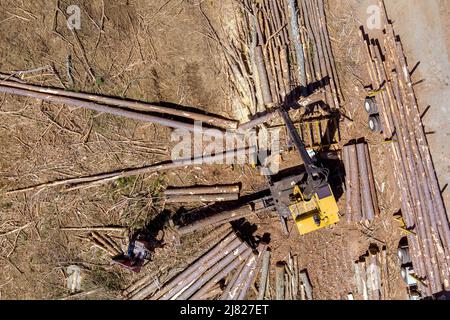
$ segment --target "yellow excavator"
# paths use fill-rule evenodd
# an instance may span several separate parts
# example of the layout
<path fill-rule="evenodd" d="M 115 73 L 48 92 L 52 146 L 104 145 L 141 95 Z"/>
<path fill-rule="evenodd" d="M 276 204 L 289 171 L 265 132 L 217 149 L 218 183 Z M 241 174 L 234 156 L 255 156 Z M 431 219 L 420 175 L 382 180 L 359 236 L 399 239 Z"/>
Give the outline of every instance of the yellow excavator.
<path fill-rule="evenodd" d="M 274 207 L 280 216 L 282 221 L 284 220 L 285 232 L 287 232 L 286 221 L 290 215 L 293 218 L 300 234 L 304 235 L 309 233 L 334 224 L 339 221 L 339 211 L 335 197 L 328 181 L 329 175 L 329 170 L 321 165 L 317 158 L 308 152 L 287 111 L 282 106 L 278 111 L 286 126 L 289 135 L 292 142 L 298 151 L 303 162 L 304 168 L 300 174 L 292 175 L 278 179 L 275 177 L 269 177 L 270 192 L 271 196 L 266 199 L 267 204 Z"/>

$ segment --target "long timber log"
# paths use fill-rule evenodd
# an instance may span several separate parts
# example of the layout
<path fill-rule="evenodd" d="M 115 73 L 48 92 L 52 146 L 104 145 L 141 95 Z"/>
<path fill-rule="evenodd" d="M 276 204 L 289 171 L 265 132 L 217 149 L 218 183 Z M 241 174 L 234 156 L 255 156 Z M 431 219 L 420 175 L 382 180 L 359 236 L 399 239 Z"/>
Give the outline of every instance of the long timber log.
<path fill-rule="evenodd" d="M 236 240 L 238 240 L 235 233 L 231 232 L 215 246 L 204 255 L 192 264 L 181 273 L 167 283 L 165 285 L 157 294 L 152 297 L 152 300 L 156 300 L 163 296 L 176 286 L 184 279 L 186 278 L 195 270 L 201 265 L 215 257 L 225 248 L 231 243 L 236 244 Z"/>
<path fill-rule="evenodd" d="M 371 193 L 368 168 L 366 159 L 365 144 L 360 143 L 356 145 L 356 149 L 358 158 L 358 165 L 360 181 L 361 190 L 360 191 L 361 196 L 364 215 L 366 219 L 370 221 L 374 219 L 375 214 L 373 206 L 373 202 Z"/>
<path fill-rule="evenodd" d="M 164 192 L 165 196 L 171 195 L 169 196 L 176 195 L 197 195 L 218 194 L 239 193 L 241 187 L 237 184 L 233 185 L 218 185 L 212 186 L 190 187 L 181 187 L 173 188 L 175 187 L 167 188 Z"/>
<path fill-rule="evenodd" d="M 210 289 L 227 275 L 231 273 L 235 268 L 239 269 L 239 266 L 243 264 L 246 259 L 252 254 L 252 250 L 246 250 L 244 253 L 234 259 L 233 262 L 226 266 L 223 270 L 218 273 L 207 283 L 189 299 L 193 299 L 191 300 L 199 299 L 205 295 Z"/>
<path fill-rule="evenodd" d="M 197 291 L 207 282 L 221 271 L 229 265 L 236 259 L 240 261 L 240 257 L 244 255 L 245 252 L 251 251 L 251 249 L 247 243 L 244 242 L 236 248 L 232 250 L 224 257 L 203 274 L 196 278 L 196 281 L 184 291 L 176 298 L 179 300 L 184 300 L 189 298 Z"/>
<path fill-rule="evenodd" d="M 237 129 L 237 121 L 230 120 L 209 115 L 173 108 L 135 101 L 131 101 L 88 93 L 75 92 L 56 88 L 51 88 L 5 80 L 8 77 L 0 76 L 0 85 L 40 93 L 49 96 L 56 96 L 79 99 L 86 101 L 92 101 L 101 104 L 114 106 L 142 112 L 154 112 L 177 116 L 198 121 L 225 129 Z M 68 102 L 76 100 L 61 100 Z M 39 97 L 43 97 L 40 94 Z"/>
<path fill-rule="evenodd" d="M 203 202 L 216 202 L 233 201 L 239 199 L 239 195 L 236 193 L 225 194 L 224 193 L 220 194 L 209 194 L 187 195 L 180 195 L 166 196 L 165 203 L 182 203 Z"/>

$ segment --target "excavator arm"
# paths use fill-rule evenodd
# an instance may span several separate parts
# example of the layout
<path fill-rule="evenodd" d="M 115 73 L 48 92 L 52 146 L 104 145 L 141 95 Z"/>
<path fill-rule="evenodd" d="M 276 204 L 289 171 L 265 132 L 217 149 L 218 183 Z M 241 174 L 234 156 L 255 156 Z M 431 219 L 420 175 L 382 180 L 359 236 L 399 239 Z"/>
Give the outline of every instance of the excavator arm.
<path fill-rule="evenodd" d="M 277 210 L 282 220 L 286 218 L 288 212 L 291 214 L 296 224 L 300 234 L 306 234 L 339 222 L 339 210 L 331 188 L 328 182 L 329 170 L 321 165 L 316 158 L 312 158 L 309 154 L 298 132 L 287 111 L 282 106 L 278 111 L 285 124 L 291 140 L 298 151 L 305 168 L 305 173 L 302 175 L 289 177 L 276 182 L 271 181 L 271 191 L 275 204 Z M 289 193 L 288 197 L 282 195 L 287 193 Z"/>

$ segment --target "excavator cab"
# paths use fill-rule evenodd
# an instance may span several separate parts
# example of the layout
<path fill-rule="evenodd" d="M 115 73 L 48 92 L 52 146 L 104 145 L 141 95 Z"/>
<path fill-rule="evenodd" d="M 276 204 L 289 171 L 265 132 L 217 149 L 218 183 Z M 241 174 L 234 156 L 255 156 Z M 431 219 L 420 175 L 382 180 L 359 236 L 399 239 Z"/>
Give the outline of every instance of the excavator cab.
<path fill-rule="evenodd" d="M 301 190 L 300 186 L 296 185 L 293 192 L 291 204 L 289 208 L 296 225 L 300 234 L 303 235 L 337 223 L 339 220 L 339 210 L 334 196 L 330 186 L 327 184 L 319 188 L 316 193 L 314 193 L 310 199 L 307 199 Z"/>
<path fill-rule="evenodd" d="M 288 133 L 302 160 L 305 168 L 305 172 L 302 179 L 296 179 L 296 183 L 291 190 L 290 199 L 287 205 L 290 212 L 297 226 L 299 233 L 303 235 L 334 224 L 339 221 L 339 211 L 335 197 L 328 182 L 329 170 L 323 167 L 315 157 L 310 155 L 305 146 L 286 110 L 280 107 L 279 112 L 287 128 Z"/>

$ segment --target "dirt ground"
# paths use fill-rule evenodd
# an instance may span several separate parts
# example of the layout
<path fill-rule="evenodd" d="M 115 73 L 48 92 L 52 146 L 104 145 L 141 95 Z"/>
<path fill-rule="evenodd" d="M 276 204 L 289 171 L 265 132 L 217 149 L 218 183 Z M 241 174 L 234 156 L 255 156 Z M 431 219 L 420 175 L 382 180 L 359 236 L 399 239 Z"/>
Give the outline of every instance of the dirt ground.
<path fill-rule="evenodd" d="M 230 89 L 227 70 L 217 42 L 211 38 L 208 18 L 219 34 L 224 33 L 223 17 L 233 17 L 229 1 L 198 1 L 194 0 L 116 1 L 59 1 L 63 13 L 69 4 L 79 5 L 82 14 L 81 29 L 76 31 L 80 41 L 68 30 L 61 12 L 57 14 L 54 1 L 19 2 L 10 0 L 0 0 L 0 70 L 5 73 L 51 65 L 55 72 L 50 71 L 26 74 L 25 78 L 34 83 L 133 99 L 194 108 L 233 119 L 238 107 L 229 98 Z M 82 270 L 82 290 L 86 292 L 97 291 L 81 299 L 120 299 L 121 290 L 144 275 L 184 267 L 190 258 L 203 252 L 208 245 L 198 246 L 198 242 L 209 230 L 184 238 L 180 245 L 162 249 L 138 276 L 110 265 L 110 256 L 76 237 L 81 233 L 60 231 L 64 226 L 120 225 L 135 230 L 156 219 L 180 211 L 180 206 L 163 204 L 160 200 L 161 191 L 168 185 L 187 185 L 243 182 L 243 195 L 265 188 L 265 181 L 250 166 L 222 166 L 214 165 L 134 177 L 86 190 L 63 192 L 57 188 L 0 197 L 0 299 L 57 299 L 67 297 L 66 270 L 69 265 L 78 265 Z M 258 233 L 271 232 L 272 263 L 286 259 L 289 252 L 299 257 L 300 268 L 308 268 L 316 299 L 346 299 L 350 292 L 354 293 L 353 262 L 366 251 L 371 243 L 386 245 L 391 278 L 389 284 L 390 299 L 406 299 L 406 292 L 395 256 L 401 233 L 392 217 L 400 205 L 387 155 L 390 149 L 379 136 L 369 133 L 363 109 L 365 70 L 358 43 L 357 1 L 339 2 L 330 1 L 328 20 L 333 49 L 345 99 L 342 111 L 348 119 L 341 123 L 342 143 L 365 136 L 370 146 L 380 204 L 381 214 L 370 227 L 345 223 L 345 216 L 335 227 L 302 237 L 290 226 L 290 237 L 282 236 L 277 217 L 251 217 L 250 221 L 258 225 Z M 0 189 L 9 190 L 63 178 L 94 174 L 155 163 L 170 158 L 170 129 L 79 109 L 50 104 L 35 100 L 2 95 L 0 105 Z M 67 64 L 71 59 L 73 84 L 67 71 Z M 342 196 L 338 201 L 342 213 L 344 201 Z M 116 238 L 125 247 L 124 239 Z"/>

